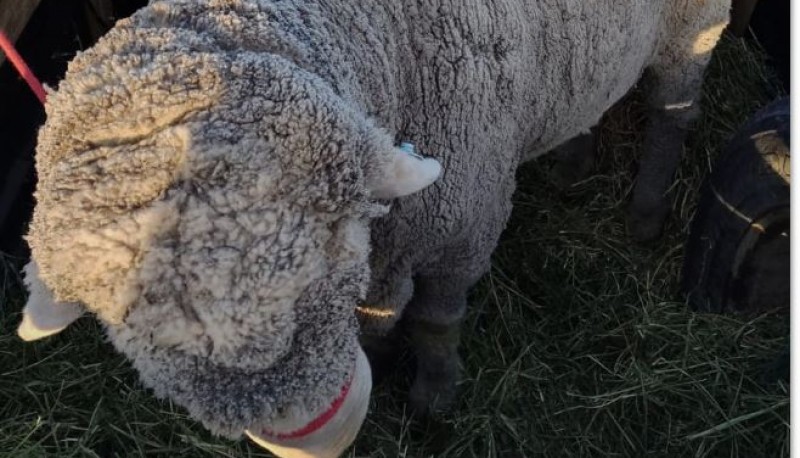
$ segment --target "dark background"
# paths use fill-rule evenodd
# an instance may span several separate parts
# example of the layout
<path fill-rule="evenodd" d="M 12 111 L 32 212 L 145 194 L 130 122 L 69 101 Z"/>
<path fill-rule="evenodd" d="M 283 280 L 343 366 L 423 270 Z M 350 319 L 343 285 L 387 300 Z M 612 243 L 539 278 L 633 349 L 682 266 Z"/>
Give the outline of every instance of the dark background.
<path fill-rule="evenodd" d="M 19 258 L 27 258 L 28 250 L 22 239 L 33 208 L 33 191 L 35 187 L 34 153 L 37 129 L 46 118 L 42 106 L 10 64 L 4 63 L 0 68 L 0 167 L 0 252 Z M 147 0 L 43 0 L 16 43 L 17 48 L 32 70 L 47 85 L 55 89 L 66 70 L 67 64 L 78 51 L 88 48 L 119 19 L 126 17 L 146 4 Z M 759 41 L 769 56 L 769 60 L 788 94 L 789 88 L 789 0 L 765 0 L 759 2 L 751 19 L 751 32 L 746 35 L 747 39 Z"/>

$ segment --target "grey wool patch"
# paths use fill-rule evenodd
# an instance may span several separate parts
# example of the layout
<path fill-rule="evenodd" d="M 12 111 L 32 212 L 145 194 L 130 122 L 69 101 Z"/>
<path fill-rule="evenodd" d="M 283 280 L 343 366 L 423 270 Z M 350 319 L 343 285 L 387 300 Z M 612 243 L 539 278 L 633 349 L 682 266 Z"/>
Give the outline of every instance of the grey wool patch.
<path fill-rule="evenodd" d="M 236 438 L 251 425 L 267 425 L 288 408 L 317 413 L 336 397 L 353 368 L 359 330 L 380 334 L 405 313 L 444 323 L 457 320 L 463 312 L 458 304 L 403 310 L 414 294 L 413 278 L 430 278 L 466 289 L 487 270 L 490 255 L 510 213 L 515 171 L 522 159 L 536 157 L 589 128 L 636 83 L 644 69 L 672 56 L 673 30 L 685 24 L 687 5 L 705 2 L 586 0 L 473 2 L 242 0 L 176 0 L 153 3 L 115 26 L 95 47 L 75 57 L 57 91 L 48 97 L 46 123 L 39 135 L 37 204 L 28 239 L 42 280 L 60 302 L 78 302 L 104 322 L 110 341 L 133 362 L 144 384 L 184 407 L 214 433 Z M 369 187 L 379 182 L 394 143 L 412 140 L 421 153 L 441 161 L 444 175 L 428 189 L 390 203 L 370 199 Z M 721 4 L 689 19 L 701 29 L 725 20 L 727 5 Z"/>

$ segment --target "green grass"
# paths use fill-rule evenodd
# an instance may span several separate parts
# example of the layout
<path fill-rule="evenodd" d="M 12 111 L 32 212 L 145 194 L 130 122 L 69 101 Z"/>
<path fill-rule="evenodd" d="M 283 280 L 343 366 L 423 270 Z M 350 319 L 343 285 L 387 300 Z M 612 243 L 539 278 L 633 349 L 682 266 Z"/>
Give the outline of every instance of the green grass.
<path fill-rule="evenodd" d="M 778 93 L 764 69 L 760 54 L 739 41 L 727 37 L 717 52 L 706 85 L 703 118 L 696 124 L 673 190 L 674 207 L 662 239 L 646 247 L 632 243 L 625 230 L 624 217 L 644 121 L 643 97 L 637 91 L 611 111 L 603 122 L 596 175 L 561 193 L 545 180 L 547 161 L 525 165 L 520 172 L 514 214 L 493 260 L 493 269 L 473 291 L 462 346 L 465 374 L 456 411 L 438 422 L 410 422 L 404 404 L 410 378 L 406 363 L 375 388 L 370 413 L 355 448 L 354 456 L 394 457 L 653 456 L 736 457 L 789 456 L 788 385 L 759 383 L 763 369 L 788 342 L 788 322 L 777 316 L 742 317 L 698 314 L 689 312 L 678 289 L 683 250 L 700 183 L 729 135 L 754 111 Z M 214 438 L 171 403 L 156 401 L 139 383 L 129 364 L 104 341 L 99 326 L 89 318 L 81 319 L 61 335 L 25 345 L 14 334 L 23 300 L 13 262 L 5 258 L 0 296 L 0 457 L 73 456 L 270 456 L 244 440 L 236 442 Z"/>

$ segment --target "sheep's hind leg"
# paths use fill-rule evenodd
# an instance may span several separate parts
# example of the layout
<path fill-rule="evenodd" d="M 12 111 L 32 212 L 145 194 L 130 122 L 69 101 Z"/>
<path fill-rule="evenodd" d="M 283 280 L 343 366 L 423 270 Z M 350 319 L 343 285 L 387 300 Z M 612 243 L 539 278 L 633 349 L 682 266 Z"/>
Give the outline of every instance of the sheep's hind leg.
<path fill-rule="evenodd" d="M 653 109 L 650 114 L 645 135 L 644 151 L 640 163 L 628 216 L 628 230 L 637 241 L 650 241 L 659 237 L 670 206 L 667 192 L 672 182 L 673 176 L 679 162 L 684 141 L 687 135 L 686 124 L 665 110 Z"/>
<path fill-rule="evenodd" d="M 668 40 L 650 68 L 651 86 L 648 102 L 650 113 L 645 133 L 644 150 L 640 162 L 628 218 L 628 228 L 633 237 L 640 241 L 648 241 L 659 237 L 670 206 L 668 194 L 687 134 L 689 125 L 700 113 L 699 103 L 704 72 L 711 56 L 711 52 L 723 29 L 724 22 L 717 23 L 712 20 L 713 14 L 678 12 L 676 15 L 700 18 L 705 17 L 703 21 L 674 22 L 670 25 L 675 27 L 673 38 Z M 710 5 L 720 10 L 718 16 L 725 17 L 725 8 Z"/>
<path fill-rule="evenodd" d="M 552 150 L 555 158 L 555 163 L 550 171 L 550 177 L 553 183 L 560 189 L 565 189 L 586 178 L 590 173 L 594 167 L 596 148 L 596 127 L 589 132 L 579 135 L 573 138 Z"/>

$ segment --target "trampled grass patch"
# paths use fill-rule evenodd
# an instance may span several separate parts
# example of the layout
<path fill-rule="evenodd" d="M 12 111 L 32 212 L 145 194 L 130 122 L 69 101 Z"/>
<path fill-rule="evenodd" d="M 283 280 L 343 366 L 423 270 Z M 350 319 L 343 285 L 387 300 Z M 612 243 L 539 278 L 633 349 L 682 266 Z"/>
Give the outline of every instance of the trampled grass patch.
<path fill-rule="evenodd" d="M 636 91 L 607 115 L 602 125 L 596 174 L 562 192 L 546 181 L 547 160 L 527 164 L 520 170 L 514 213 L 494 258 L 492 270 L 474 290 L 463 334 L 464 378 L 456 411 L 436 421 L 414 422 L 406 412 L 405 398 L 410 379 L 410 357 L 375 388 L 370 413 L 352 455 L 382 457 L 664 456 L 729 457 L 788 456 L 789 386 L 763 378 L 765 368 L 788 343 L 788 324 L 784 318 L 769 315 L 746 317 L 698 314 L 687 309 L 679 290 L 683 249 L 700 184 L 729 135 L 753 112 L 777 94 L 758 52 L 741 41 L 727 37 L 717 52 L 706 83 L 703 118 L 696 123 L 673 189 L 674 205 L 662 239 L 645 247 L 632 242 L 625 230 L 625 215 L 644 123 L 642 95 Z M 188 456 L 207 457 L 270 456 L 246 441 L 235 442 L 214 438 L 176 406 L 156 400 L 140 385 L 131 366 L 104 341 L 99 324 L 84 317 L 60 335 L 31 344 L 22 343 L 14 333 L 24 299 L 15 273 L 20 261 L 4 258 L 0 287 L 0 455 L 12 457 L 69 456 Z"/>

